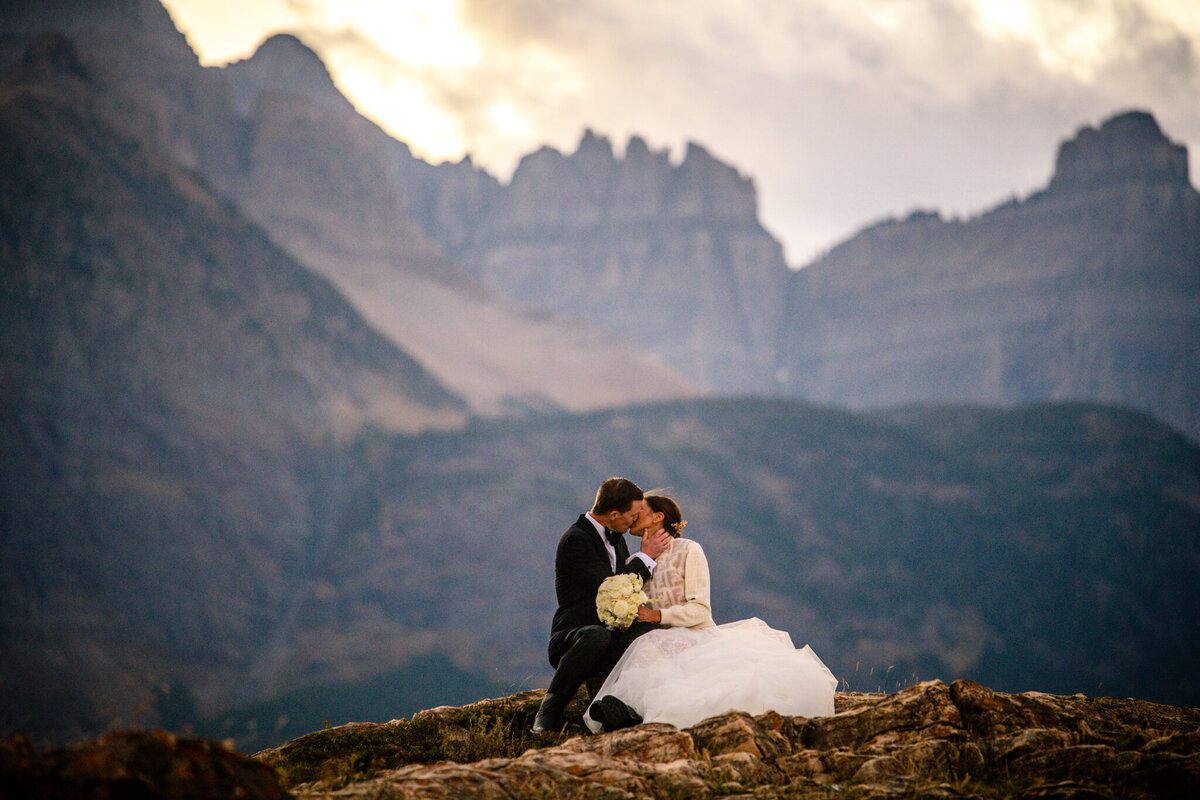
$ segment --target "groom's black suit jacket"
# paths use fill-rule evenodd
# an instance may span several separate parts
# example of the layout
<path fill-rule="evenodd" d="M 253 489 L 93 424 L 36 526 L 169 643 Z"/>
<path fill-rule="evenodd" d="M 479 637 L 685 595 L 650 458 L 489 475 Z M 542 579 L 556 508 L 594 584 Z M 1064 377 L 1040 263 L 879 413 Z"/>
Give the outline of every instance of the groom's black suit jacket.
<path fill-rule="evenodd" d="M 595 528 L 585 514 L 581 516 L 560 538 L 555 558 L 555 584 L 558 606 L 553 618 L 548 652 L 550 663 L 555 667 L 567 646 L 570 632 L 579 627 L 589 625 L 601 625 L 595 606 L 596 595 L 601 582 L 615 573 L 610 566 L 607 550 Z M 631 558 L 623 536 L 615 544 L 617 573 L 636 573 L 646 580 L 650 578 L 650 570 L 640 558 Z"/>

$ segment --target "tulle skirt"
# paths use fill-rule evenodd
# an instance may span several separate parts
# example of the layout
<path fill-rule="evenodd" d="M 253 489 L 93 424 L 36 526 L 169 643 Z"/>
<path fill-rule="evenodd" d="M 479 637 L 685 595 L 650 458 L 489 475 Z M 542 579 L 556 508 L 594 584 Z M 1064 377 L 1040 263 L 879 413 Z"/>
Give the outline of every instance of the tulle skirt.
<path fill-rule="evenodd" d="M 810 647 L 795 648 L 788 633 L 773 629 L 757 617 L 703 629 L 670 628 L 654 630 L 636 639 L 615 666 L 595 697 L 614 695 L 638 712 L 645 722 L 665 722 L 686 729 L 707 718 L 730 711 L 742 711 L 754 715 L 773 710 L 785 716 L 815 717 L 833 715 L 837 680 Z M 600 732 L 601 725 L 585 713 L 584 720 L 591 731 Z"/>

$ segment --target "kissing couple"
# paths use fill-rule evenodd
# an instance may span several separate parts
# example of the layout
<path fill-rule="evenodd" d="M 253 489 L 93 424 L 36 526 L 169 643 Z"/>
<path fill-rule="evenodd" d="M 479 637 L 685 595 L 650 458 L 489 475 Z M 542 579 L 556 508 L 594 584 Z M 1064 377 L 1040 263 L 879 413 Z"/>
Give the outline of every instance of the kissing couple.
<path fill-rule="evenodd" d="M 682 535 L 686 525 L 677 502 L 661 493 L 646 494 L 628 478 L 612 477 L 601 483 L 590 511 L 581 515 L 560 537 L 555 558 L 555 588 L 558 605 L 552 621 L 547 657 L 555 672 L 532 726 L 534 734 L 563 729 L 565 709 L 581 685 L 603 681 L 582 719 L 593 734 L 645 722 L 663 722 L 687 729 L 706 718 L 731 711 L 759 714 L 771 710 L 787 716 L 817 717 L 833 714 L 837 680 L 809 647 L 795 648 L 788 632 L 772 629 L 757 617 L 715 626 L 711 613 L 709 565 L 700 544 Z M 609 627 L 600 621 L 596 596 L 604 580 L 617 574 L 637 574 L 653 604 L 639 606 L 636 618 L 625 628 Z M 629 554 L 625 533 L 641 538 L 638 552 Z"/>

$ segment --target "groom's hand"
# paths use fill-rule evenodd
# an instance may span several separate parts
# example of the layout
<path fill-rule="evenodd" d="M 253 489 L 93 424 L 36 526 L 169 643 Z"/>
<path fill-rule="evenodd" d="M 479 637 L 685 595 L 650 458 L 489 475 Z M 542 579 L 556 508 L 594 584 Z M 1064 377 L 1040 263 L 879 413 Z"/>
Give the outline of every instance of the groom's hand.
<path fill-rule="evenodd" d="M 640 551 L 652 559 L 656 560 L 667 548 L 671 541 L 671 536 L 664 530 L 661 529 L 653 534 L 642 536 Z"/>

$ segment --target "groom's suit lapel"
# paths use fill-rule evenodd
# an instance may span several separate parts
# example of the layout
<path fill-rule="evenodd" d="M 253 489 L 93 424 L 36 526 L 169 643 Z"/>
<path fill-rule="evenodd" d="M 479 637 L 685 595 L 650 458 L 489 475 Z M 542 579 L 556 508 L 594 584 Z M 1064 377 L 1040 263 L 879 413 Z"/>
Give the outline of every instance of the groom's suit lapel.
<path fill-rule="evenodd" d="M 608 564 L 609 555 L 604 543 L 602 534 L 598 534 L 590 521 L 585 515 L 580 515 L 577 525 L 586 532 L 599 556 Z M 623 534 L 618 539 L 615 547 L 616 555 L 616 563 L 618 568 L 628 560 L 629 556 L 628 548 Z"/>
<path fill-rule="evenodd" d="M 577 524 L 587 535 L 599 557 L 607 564 L 609 556 L 601 535 L 597 533 L 596 529 L 586 515 L 581 515 Z"/>

